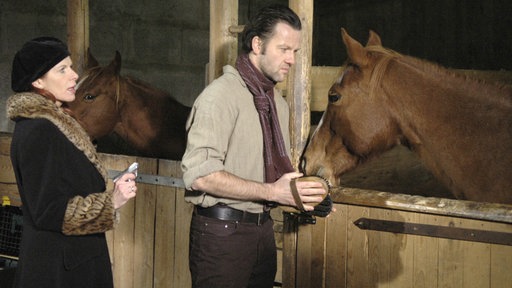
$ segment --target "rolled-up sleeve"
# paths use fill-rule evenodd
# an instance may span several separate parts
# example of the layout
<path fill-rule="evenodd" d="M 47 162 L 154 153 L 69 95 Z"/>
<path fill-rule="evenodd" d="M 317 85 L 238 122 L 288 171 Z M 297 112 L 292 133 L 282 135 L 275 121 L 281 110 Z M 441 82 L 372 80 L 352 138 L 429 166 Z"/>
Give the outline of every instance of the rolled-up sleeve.
<path fill-rule="evenodd" d="M 194 105 L 190 114 L 187 124 L 188 135 L 187 138 L 187 147 L 181 163 L 183 172 L 183 178 L 186 188 L 190 190 L 193 182 L 198 178 L 208 175 L 214 172 L 224 170 L 224 161 L 232 128 L 233 118 L 233 112 L 226 103 L 219 103 L 215 98 L 216 93 L 211 94 L 206 91 L 198 99 Z"/>

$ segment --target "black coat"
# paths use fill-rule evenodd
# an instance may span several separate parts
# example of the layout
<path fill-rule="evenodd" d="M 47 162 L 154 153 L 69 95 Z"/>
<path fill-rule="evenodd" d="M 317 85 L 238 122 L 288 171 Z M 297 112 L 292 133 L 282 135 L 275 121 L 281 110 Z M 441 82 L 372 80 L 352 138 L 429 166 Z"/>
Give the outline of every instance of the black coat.
<path fill-rule="evenodd" d="M 54 104 L 46 100 L 51 116 L 45 117 L 46 110 L 36 117 L 33 112 L 25 113 L 25 109 L 20 109 L 19 105 L 35 106 L 30 97 L 40 97 L 35 94 L 29 94 L 28 101 L 8 101 L 8 108 L 17 105 L 16 112 L 8 111 L 10 118 L 17 120 L 12 139 L 11 150 L 11 158 L 22 202 L 23 220 L 23 231 L 15 287 L 29 287 L 48 288 L 65 287 L 73 288 L 80 287 L 113 287 L 111 267 L 104 231 L 112 228 L 114 215 L 111 197 L 105 197 L 105 181 L 104 171 L 97 160 L 95 152 L 90 150 L 89 139 L 83 139 L 84 131 L 76 131 L 77 126 L 67 124 L 69 116 L 58 109 L 57 114 L 53 114 Z M 91 208 L 81 204 L 75 205 L 73 201 L 86 198 L 95 202 L 102 201 L 100 210 L 91 219 L 83 220 L 84 214 L 75 212 Z M 80 235 L 67 235 L 62 231 L 70 231 Z M 62 228 L 66 226 L 80 227 L 75 230 Z"/>

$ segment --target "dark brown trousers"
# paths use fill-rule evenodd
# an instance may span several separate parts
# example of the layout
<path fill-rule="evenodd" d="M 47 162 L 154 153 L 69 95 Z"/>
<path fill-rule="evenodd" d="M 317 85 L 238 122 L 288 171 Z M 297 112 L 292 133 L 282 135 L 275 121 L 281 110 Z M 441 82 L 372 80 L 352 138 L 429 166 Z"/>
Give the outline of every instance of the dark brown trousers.
<path fill-rule="evenodd" d="M 192 279 L 192 287 L 197 288 L 203 287 L 208 288 L 218 287 L 229 288 L 256 287 L 269 288 L 273 287 L 277 267 L 276 250 L 272 219 L 267 221 L 260 226 L 254 223 L 242 223 L 231 221 L 220 220 L 199 215 L 194 213 L 191 224 L 190 235 L 190 251 L 189 263 Z"/>

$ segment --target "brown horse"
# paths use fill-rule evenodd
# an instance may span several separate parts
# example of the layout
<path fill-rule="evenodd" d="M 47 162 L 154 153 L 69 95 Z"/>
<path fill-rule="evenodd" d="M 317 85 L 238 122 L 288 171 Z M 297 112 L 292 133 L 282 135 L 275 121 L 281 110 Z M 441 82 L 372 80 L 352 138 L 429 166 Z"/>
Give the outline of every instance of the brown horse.
<path fill-rule="evenodd" d="M 186 141 L 185 122 L 191 109 L 179 103 L 167 93 L 154 88 L 139 80 L 129 77 L 120 76 L 121 62 L 121 57 L 118 51 L 110 64 L 104 67 L 100 67 L 96 59 L 89 53 L 86 70 L 77 85 L 76 100 L 68 105 L 74 117 L 78 120 L 93 139 L 98 139 L 113 132 L 130 144 L 137 151 L 139 156 L 153 157 L 180 160 L 185 149 Z"/>
<path fill-rule="evenodd" d="M 414 151 L 435 176 L 452 192 L 455 198 L 489 202 L 512 203 L 512 87 L 474 79 L 432 63 L 398 53 L 382 47 L 380 37 L 372 30 L 365 48 L 342 29 L 342 37 L 347 49 L 348 58 L 339 77 L 329 91 L 329 104 L 305 151 L 303 159 L 303 169 L 308 175 L 317 174 L 338 185 L 341 176 L 367 160 L 375 157 L 401 143 Z"/>

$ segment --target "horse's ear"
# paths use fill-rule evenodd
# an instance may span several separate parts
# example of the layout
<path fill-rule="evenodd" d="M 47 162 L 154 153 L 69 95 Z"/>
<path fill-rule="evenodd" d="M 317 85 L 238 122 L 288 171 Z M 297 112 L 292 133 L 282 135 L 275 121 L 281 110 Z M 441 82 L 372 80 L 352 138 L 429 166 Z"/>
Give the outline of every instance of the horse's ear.
<path fill-rule="evenodd" d="M 87 50 L 87 56 L 85 68 L 88 69 L 90 69 L 99 66 L 99 62 L 95 59 L 89 47 Z"/>
<path fill-rule="evenodd" d="M 348 55 L 348 57 L 353 63 L 358 65 L 361 66 L 365 66 L 368 60 L 366 53 L 363 46 L 357 41 L 350 36 L 344 28 L 341 28 L 341 32 L 343 41 L 346 47 Z"/>
<path fill-rule="evenodd" d="M 369 38 L 367 43 L 366 46 L 382 46 L 381 38 L 380 37 L 377 33 L 372 30 L 370 30 L 369 33 Z"/>
<path fill-rule="evenodd" d="M 113 60 L 111 62 L 106 68 L 112 70 L 112 71 L 115 75 L 119 75 L 120 74 L 121 64 L 121 56 L 120 52 L 116 50 L 115 56 Z"/>

